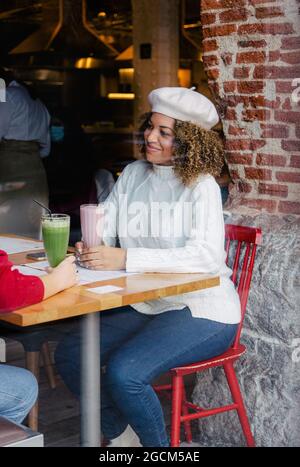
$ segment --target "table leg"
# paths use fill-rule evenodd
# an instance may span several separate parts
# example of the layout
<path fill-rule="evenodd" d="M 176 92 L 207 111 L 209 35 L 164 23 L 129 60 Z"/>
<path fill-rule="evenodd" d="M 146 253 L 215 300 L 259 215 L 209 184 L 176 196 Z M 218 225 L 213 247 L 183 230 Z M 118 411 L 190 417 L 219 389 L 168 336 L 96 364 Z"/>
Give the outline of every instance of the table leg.
<path fill-rule="evenodd" d="M 82 446 L 91 447 L 99 447 L 101 443 L 100 424 L 100 313 L 91 313 L 84 316 L 82 322 L 82 336 L 81 359 L 81 426 Z"/>

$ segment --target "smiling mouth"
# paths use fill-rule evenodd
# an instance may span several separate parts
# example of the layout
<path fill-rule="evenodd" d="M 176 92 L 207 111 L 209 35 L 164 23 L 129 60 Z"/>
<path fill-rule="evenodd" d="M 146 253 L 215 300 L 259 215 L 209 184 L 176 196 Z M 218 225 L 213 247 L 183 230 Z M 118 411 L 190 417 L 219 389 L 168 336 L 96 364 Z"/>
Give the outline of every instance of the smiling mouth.
<path fill-rule="evenodd" d="M 151 146 L 148 144 L 147 143 L 146 149 L 147 151 L 154 152 L 158 152 L 161 150 L 158 148 L 154 148 L 156 147 Z"/>

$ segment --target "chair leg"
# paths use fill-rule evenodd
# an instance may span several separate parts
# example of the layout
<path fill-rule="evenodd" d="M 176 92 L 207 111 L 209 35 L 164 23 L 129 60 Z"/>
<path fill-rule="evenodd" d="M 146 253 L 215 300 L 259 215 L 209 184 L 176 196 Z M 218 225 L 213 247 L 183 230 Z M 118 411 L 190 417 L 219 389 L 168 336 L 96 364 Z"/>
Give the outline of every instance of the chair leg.
<path fill-rule="evenodd" d="M 37 380 L 38 382 L 39 380 L 39 362 L 40 352 L 38 351 L 34 352 L 30 352 L 26 351 L 25 354 L 26 364 L 26 368 L 33 373 Z M 38 399 L 35 404 L 32 408 L 28 415 L 28 426 L 34 431 L 38 431 Z"/>
<path fill-rule="evenodd" d="M 239 405 L 237 410 L 239 418 L 246 440 L 248 447 L 255 447 L 255 441 L 252 434 L 251 429 L 243 400 L 239 385 L 234 369 L 233 364 L 230 362 L 223 365 L 224 369 L 232 396 L 235 403 Z"/>
<path fill-rule="evenodd" d="M 182 377 L 177 375 L 172 376 L 172 404 L 171 427 L 171 447 L 179 447 L 180 443 L 180 421 L 182 402 L 183 390 Z"/>
<path fill-rule="evenodd" d="M 186 441 L 189 443 L 193 442 L 192 441 L 191 421 L 189 420 L 184 422 L 184 426 Z M 186 392 L 184 383 L 184 379 L 182 382 L 183 399 L 182 404 L 182 411 L 183 415 L 188 415 L 188 409 L 185 404 L 186 400 Z"/>
<path fill-rule="evenodd" d="M 45 371 L 47 376 L 48 382 L 51 389 L 55 389 L 56 387 L 55 374 L 54 375 L 53 363 L 52 365 L 50 350 L 48 342 L 44 342 L 42 346 L 42 353 Z"/>

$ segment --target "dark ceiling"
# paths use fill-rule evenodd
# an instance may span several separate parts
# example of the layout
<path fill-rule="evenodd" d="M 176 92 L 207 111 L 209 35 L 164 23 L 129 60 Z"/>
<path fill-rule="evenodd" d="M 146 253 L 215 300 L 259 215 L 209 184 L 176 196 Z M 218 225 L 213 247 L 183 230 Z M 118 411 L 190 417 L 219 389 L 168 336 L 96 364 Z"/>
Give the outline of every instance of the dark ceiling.
<path fill-rule="evenodd" d="M 50 44 L 49 51 L 56 54 L 70 55 L 71 51 L 78 56 L 87 56 L 92 55 L 103 59 L 113 58 L 132 44 L 132 13 L 130 0 L 115 1 L 111 0 L 86 0 L 87 11 L 86 16 L 91 27 L 96 34 L 104 39 L 104 44 L 97 44 L 97 40 L 78 27 L 78 18 L 75 18 L 72 32 L 72 25 L 67 24 L 64 32 Z M 49 21 L 53 27 L 58 19 L 58 11 L 54 11 L 58 4 L 58 0 L 0 0 L 0 56 L 5 65 L 10 52 L 19 45 L 32 34 L 40 31 L 43 39 L 44 31 Z M 185 25 L 195 25 L 186 30 L 190 38 L 196 43 L 201 44 L 201 32 L 200 23 L 199 0 L 185 0 Z M 181 37 L 181 58 L 194 58 L 198 54 L 197 50 L 187 38 Z M 80 0 L 63 0 L 67 3 L 72 2 L 72 11 L 74 4 L 80 5 Z M 73 35 L 69 41 L 65 38 Z M 24 45 L 22 52 L 27 51 Z M 82 39 L 84 35 L 86 42 Z"/>

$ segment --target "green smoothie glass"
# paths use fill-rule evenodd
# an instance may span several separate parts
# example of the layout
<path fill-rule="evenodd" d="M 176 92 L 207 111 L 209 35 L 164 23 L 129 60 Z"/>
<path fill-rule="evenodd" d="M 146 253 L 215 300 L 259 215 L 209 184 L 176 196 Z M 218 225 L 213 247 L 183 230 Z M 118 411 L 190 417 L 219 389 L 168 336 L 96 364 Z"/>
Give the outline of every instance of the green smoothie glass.
<path fill-rule="evenodd" d="M 65 214 L 44 214 L 41 219 L 42 227 L 42 231 L 44 246 L 48 261 L 51 267 L 56 267 L 66 256 L 68 246 L 69 242 L 70 228 L 70 216 Z"/>

